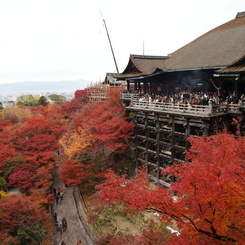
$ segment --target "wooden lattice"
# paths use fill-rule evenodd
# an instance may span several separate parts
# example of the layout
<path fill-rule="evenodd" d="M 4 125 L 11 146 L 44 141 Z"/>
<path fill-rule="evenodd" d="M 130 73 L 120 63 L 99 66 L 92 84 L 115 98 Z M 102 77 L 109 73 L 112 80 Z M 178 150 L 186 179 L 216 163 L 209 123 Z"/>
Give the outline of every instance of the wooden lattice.
<path fill-rule="evenodd" d="M 89 101 L 92 103 L 104 103 L 106 101 L 107 97 L 107 95 L 110 91 L 110 86 L 108 84 L 104 84 L 100 83 L 95 85 L 94 85 L 88 88 L 87 94 L 88 94 Z"/>

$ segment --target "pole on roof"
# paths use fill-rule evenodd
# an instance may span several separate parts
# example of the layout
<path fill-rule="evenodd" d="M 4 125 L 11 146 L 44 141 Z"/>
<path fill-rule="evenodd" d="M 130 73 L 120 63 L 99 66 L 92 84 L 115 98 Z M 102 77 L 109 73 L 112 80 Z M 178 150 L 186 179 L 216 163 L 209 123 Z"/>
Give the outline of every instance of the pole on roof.
<path fill-rule="evenodd" d="M 114 61 L 117 73 L 119 73 L 119 72 L 116 60 L 112 46 L 108 30 L 106 24 L 105 19 L 101 19 L 103 20 L 106 31 L 110 46 Z M 102 13 L 101 14 L 102 16 Z"/>
<path fill-rule="evenodd" d="M 144 39 L 143 42 L 143 56 L 145 52 L 144 47 Z"/>

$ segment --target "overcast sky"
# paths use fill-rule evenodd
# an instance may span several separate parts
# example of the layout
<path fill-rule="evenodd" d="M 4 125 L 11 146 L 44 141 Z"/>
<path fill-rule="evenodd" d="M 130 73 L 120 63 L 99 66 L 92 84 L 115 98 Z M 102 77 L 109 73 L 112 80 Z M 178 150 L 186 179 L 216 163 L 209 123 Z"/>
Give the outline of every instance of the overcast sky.
<path fill-rule="evenodd" d="M 106 73 L 116 71 L 110 47 L 102 18 L 104 18 L 108 29 L 120 73 L 126 68 L 130 54 L 160 55 L 166 55 L 178 49 L 208 31 L 235 18 L 237 12 L 245 11 L 245 5 L 244 0 L 155 0 L 86 0 L 0 0 L 0 83 L 28 81 L 51 81 L 84 79 L 89 81 L 96 82 L 103 80 Z"/>

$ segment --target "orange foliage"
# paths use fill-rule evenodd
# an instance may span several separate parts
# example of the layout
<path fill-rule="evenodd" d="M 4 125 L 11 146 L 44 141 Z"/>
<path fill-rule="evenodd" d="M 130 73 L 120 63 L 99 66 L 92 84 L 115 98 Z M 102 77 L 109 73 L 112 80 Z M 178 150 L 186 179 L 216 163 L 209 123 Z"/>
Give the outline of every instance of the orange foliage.
<path fill-rule="evenodd" d="M 91 144 L 92 140 L 90 135 L 85 131 L 81 128 L 79 128 L 75 130 L 69 135 L 69 134 L 62 135 L 64 136 L 59 141 L 62 146 L 64 150 L 65 155 L 68 156 L 68 159 L 77 159 L 84 150 L 88 148 Z"/>
<path fill-rule="evenodd" d="M 110 87 L 110 91 L 108 92 L 106 96 L 107 96 L 107 103 L 111 106 L 117 105 L 121 105 L 121 101 L 120 94 L 124 89 L 124 87 Z"/>

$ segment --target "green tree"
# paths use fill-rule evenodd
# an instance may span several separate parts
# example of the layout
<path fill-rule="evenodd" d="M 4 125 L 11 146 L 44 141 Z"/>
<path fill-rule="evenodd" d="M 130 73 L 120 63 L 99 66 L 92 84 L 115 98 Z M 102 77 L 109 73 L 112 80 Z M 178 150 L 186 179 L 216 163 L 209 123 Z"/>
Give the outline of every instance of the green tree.
<path fill-rule="evenodd" d="M 7 183 L 5 179 L 4 178 L 0 178 L 0 190 L 6 191 L 7 189 Z"/>
<path fill-rule="evenodd" d="M 49 99 L 54 102 L 57 101 L 66 101 L 66 97 L 61 95 L 53 94 L 52 94 L 48 96 Z"/>
<path fill-rule="evenodd" d="M 48 104 L 48 102 L 45 96 L 42 96 L 39 98 L 38 105 L 43 106 L 47 106 Z"/>
<path fill-rule="evenodd" d="M 32 224 L 34 225 L 30 225 L 24 226 L 18 229 L 17 232 L 18 237 L 21 243 L 21 244 L 25 245 L 36 244 L 41 242 L 47 233 L 43 226 L 39 224 Z"/>
<path fill-rule="evenodd" d="M 32 106 L 37 106 L 39 105 L 39 101 L 40 97 L 39 95 L 33 95 L 29 94 L 31 95 L 23 95 L 19 97 L 18 97 L 17 101 L 17 105 Z"/>

